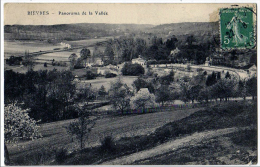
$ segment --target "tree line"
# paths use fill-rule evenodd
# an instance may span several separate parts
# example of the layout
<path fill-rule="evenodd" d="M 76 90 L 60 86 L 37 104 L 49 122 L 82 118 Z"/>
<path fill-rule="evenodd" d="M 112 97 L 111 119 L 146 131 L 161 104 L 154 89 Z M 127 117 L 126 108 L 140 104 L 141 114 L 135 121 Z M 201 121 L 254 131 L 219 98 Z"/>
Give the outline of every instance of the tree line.
<path fill-rule="evenodd" d="M 119 64 L 123 62 L 129 61 L 140 56 L 146 60 L 159 62 L 164 61 L 164 63 L 185 63 L 185 61 L 189 61 L 193 60 L 197 64 L 201 64 L 205 62 L 205 60 L 214 49 L 215 47 L 213 42 L 208 41 L 205 43 L 193 43 L 197 41 L 193 35 L 188 36 L 184 42 L 178 40 L 176 36 L 173 35 L 168 38 L 164 40 L 156 36 L 151 36 L 153 37 L 147 39 L 140 37 L 129 37 L 121 36 L 120 38 L 108 41 L 104 52 L 101 56 L 103 60 L 105 65 L 110 64 Z M 180 51 L 175 56 L 171 55 L 171 51 L 176 50 L 177 46 Z"/>

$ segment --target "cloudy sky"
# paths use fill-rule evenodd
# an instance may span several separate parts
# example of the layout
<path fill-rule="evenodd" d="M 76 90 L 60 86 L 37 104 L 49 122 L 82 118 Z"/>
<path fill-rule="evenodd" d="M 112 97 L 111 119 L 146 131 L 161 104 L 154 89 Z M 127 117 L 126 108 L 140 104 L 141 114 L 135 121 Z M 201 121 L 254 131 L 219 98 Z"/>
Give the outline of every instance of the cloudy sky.
<path fill-rule="evenodd" d="M 152 24 L 156 25 L 160 24 L 184 22 L 201 22 L 218 21 L 219 19 L 218 12 L 219 8 L 230 7 L 235 4 L 214 4 L 210 3 L 206 4 L 184 4 L 186 3 L 178 4 L 112 4 L 98 4 L 66 3 L 68 4 L 60 3 L 43 3 L 39 4 L 25 3 L 6 3 L 4 6 L 4 24 L 7 25 L 19 24 L 24 25 L 49 25 L 58 24 L 81 23 L 123 23 L 146 24 Z M 255 4 L 236 4 L 240 6 L 255 7 Z M 106 13 L 109 15 L 96 15 L 95 11 Z M 65 13 L 69 13 L 71 12 L 75 13 L 80 15 L 64 15 Z M 86 15 L 82 15 L 82 12 L 86 12 Z M 93 13 L 93 15 L 89 15 L 89 11 Z"/>

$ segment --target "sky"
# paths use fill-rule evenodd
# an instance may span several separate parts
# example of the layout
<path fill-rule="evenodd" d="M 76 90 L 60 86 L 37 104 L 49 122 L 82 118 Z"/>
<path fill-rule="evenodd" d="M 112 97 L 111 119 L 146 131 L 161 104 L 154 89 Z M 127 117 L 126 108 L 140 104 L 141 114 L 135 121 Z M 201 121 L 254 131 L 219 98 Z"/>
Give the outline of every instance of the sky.
<path fill-rule="evenodd" d="M 218 21 L 219 17 L 218 12 L 220 8 L 230 7 L 235 4 L 215 4 L 211 3 L 205 4 L 189 4 L 185 3 L 173 4 L 160 4 L 156 3 L 144 4 L 127 4 L 113 3 L 109 4 L 79 3 L 12 3 L 6 3 L 4 6 L 4 25 L 11 25 L 17 24 L 24 25 L 49 25 L 60 24 L 83 23 L 101 23 L 122 24 L 120 23 L 129 24 L 151 24 L 155 25 L 171 23 L 188 22 L 203 22 Z M 240 6 L 255 7 L 255 4 L 237 4 Z M 80 15 L 64 15 L 64 12 L 75 12 Z M 106 13 L 109 15 L 96 15 L 95 11 Z M 36 11 L 41 12 L 45 11 L 43 15 L 37 15 Z M 82 15 L 82 12 L 86 12 L 86 15 Z M 93 13 L 93 15 L 89 15 L 89 11 Z M 32 14 L 34 10 L 34 15 Z"/>

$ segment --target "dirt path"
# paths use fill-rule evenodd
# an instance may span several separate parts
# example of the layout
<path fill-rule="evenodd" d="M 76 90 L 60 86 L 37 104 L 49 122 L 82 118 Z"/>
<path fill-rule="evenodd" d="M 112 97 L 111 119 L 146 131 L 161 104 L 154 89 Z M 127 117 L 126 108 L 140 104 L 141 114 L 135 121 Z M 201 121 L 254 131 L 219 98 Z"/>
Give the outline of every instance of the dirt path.
<path fill-rule="evenodd" d="M 154 157 L 158 155 L 164 154 L 168 152 L 173 151 L 179 148 L 194 145 L 201 141 L 202 140 L 204 140 L 227 134 L 235 132 L 242 130 L 249 129 L 249 127 L 245 127 L 241 128 L 234 127 L 232 128 L 228 128 L 216 130 L 200 132 L 201 133 L 195 133 L 189 136 L 179 139 L 173 140 L 163 144 L 151 149 L 142 151 L 134 154 L 118 158 L 114 160 L 108 161 L 101 164 L 104 165 L 129 165 L 137 161 L 145 160 L 145 159 Z"/>

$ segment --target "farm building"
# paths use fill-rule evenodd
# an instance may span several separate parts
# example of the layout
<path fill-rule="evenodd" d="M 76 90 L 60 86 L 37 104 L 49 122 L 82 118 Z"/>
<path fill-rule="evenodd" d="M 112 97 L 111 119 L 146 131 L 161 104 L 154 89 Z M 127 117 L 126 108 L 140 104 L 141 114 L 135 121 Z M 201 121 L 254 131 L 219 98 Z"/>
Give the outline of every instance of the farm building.
<path fill-rule="evenodd" d="M 77 76 L 76 74 L 73 81 L 78 82 L 79 80 L 78 74 Z"/>
<path fill-rule="evenodd" d="M 95 62 L 95 65 L 103 65 L 103 61 L 101 59 L 97 59 Z"/>
<path fill-rule="evenodd" d="M 181 51 L 178 49 L 178 47 L 175 48 L 177 49 L 172 50 L 170 53 L 170 55 L 174 56 Z"/>

